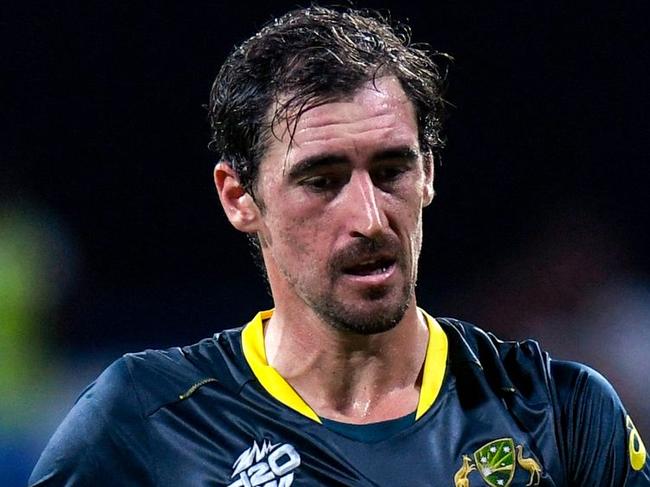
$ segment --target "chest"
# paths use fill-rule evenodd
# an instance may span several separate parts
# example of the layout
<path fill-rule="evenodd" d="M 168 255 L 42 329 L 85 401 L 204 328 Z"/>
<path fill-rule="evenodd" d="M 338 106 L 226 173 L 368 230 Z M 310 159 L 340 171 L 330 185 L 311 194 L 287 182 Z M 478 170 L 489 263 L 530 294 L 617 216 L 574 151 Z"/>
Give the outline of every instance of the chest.
<path fill-rule="evenodd" d="M 562 468 L 554 443 L 553 421 L 545 407 L 531 408 L 529 425 L 521 424 L 497 397 L 470 401 L 456 390 L 452 381 L 441 395 L 432 409 L 414 424 L 385 440 L 373 443 L 355 441 L 335 433 L 264 396 L 232 397 L 208 389 L 193 399 L 159 411 L 150 417 L 151 448 L 155 450 L 155 458 L 163 459 L 155 469 L 160 485 L 207 485 L 235 487 L 344 486 L 433 486 L 448 485 L 456 487 L 485 486 L 563 486 Z"/>

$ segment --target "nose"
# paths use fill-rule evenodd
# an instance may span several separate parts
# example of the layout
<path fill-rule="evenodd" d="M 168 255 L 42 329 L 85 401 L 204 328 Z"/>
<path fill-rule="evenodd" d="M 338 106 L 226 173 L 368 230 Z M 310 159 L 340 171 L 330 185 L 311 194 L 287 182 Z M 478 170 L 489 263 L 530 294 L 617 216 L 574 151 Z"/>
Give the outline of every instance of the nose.
<path fill-rule="evenodd" d="M 367 171 L 353 171 L 349 181 L 346 202 L 345 206 L 346 216 L 349 226 L 349 231 L 352 236 L 361 237 L 374 238 L 383 232 L 388 222 L 385 214 L 381 206 L 381 199 L 380 190 L 376 187 Z"/>

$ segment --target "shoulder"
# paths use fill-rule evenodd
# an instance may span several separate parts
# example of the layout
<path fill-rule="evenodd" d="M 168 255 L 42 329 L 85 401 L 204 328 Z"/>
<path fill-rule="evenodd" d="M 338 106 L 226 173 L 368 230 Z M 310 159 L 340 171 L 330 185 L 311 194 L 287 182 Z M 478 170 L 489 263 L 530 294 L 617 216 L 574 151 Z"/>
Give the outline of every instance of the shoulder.
<path fill-rule="evenodd" d="M 647 453 L 642 440 L 632 421 L 614 388 L 600 373 L 585 365 L 573 362 L 555 360 L 550 363 L 557 403 L 557 414 L 560 425 L 559 436 L 566 447 L 566 455 L 573 482 L 580 485 L 591 485 L 598 479 L 602 485 L 650 486 L 650 468 L 647 463 Z"/>
<path fill-rule="evenodd" d="M 73 482 L 84 484 L 102 485 L 101 478 L 112 479 L 113 484 L 128 483 L 133 479 L 142 479 L 143 486 L 153 478 L 154 463 L 149 458 L 151 450 L 147 418 L 159 410 L 185 398 L 186 392 L 213 380 L 225 387 L 236 387 L 240 381 L 247 379 L 237 346 L 240 330 L 229 330 L 190 346 L 126 354 L 111 364 L 81 394 L 75 404 L 49 441 L 30 478 L 30 485 L 46 485 Z M 122 472 L 125 476 L 115 480 L 111 473 Z"/>
<path fill-rule="evenodd" d="M 147 350 L 140 352 L 126 354 L 112 365 L 98 378 L 95 387 L 112 389 L 122 386 L 123 390 L 132 389 L 139 400 L 144 416 L 149 415 L 169 403 L 177 401 L 192 387 L 207 380 L 213 380 L 228 388 L 237 388 L 241 382 L 247 380 L 247 372 L 241 351 L 241 328 L 216 333 L 213 337 L 204 339 L 192 345 L 161 350 Z"/>
<path fill-rule="evenodd" d="M 585 401 L 592 404 L 597 402 L 604 406 L 603 402 L 608 403 L 610 408 L 622 408 L 622 404 L 616 392 L 610 383 L 598 372 L 587 365 L 575 362 L 559 360 L 551 360 L 550 365 L 550 371 L 559 401 L 566 409 L 576 401 Z"/>
<path fill-rule="evenodd" d="M 649 467 L 646 462 L 646 451 L 639 435 L 612 385 L 598 372 L 584 364 L 552 359 L 535 340 L 503 341 L 471 324 L 453 319 L 437 319 L 447 334 L 449 343 L 450 366 L 457 364 L 473 364 L 477 375 L 496 394 L 500 396 L 509 412 L 518 419 L 518 424 L 530 431 L 552 433 L 570 485 L 645 485 L 650 485 Z"/>
<path fill-rule="evenodd" d="M 526 396 L 539 396 L 534 389 L 538 389 L 546 396 L 564 406 L 582 397 L 594 399 L 610 400 L 614 405 L 621 403 L 614 389 L 602 375 L 588 366 L 580 363 L 553 359 L 541 347 L 537 341 L 530 339 L 519 341 L 504 341 L 470 323 L 448 318 L 437 318 L 446 331 L 450 344 L 450 361 L 474 360 L 484 370 L 485 374 L 490 376 L 489 380 L 505 389 L 512 388 Z"/>
<path fill-rule="evenodd" d="M 545 402 L 549 400 L 550 361 L 549 357 L 534 340 L 514 341 L 504 341 L 474 325 L 460 320 L 449 318 L 436 318 L 447 335 L 449 344 L 449 358 L 450 366 L 466 363 L 472 363 L 481 370 L 481 374 L 494 390 L 501 394 L 515 392 L 533 402 Z"/>
<path fill-rule="evenodd" d="M 222 332 L 191 345 L 160 350 L 147 350 L 136 353 L 127 353 L 113 363 L 99 375 L 97 379 L 81 394 L 72 412 L 81 407 L 96 407 L 107 417 L 122 417 L 129 416 L 144 418 L 169 403 L 177 401 L 192 386 L 207 379 L 213 379 L 226 386 L 236 387 L 239 382 L 246 380 L 246 371 L 240 349 L 241 329 L 235 329 Z"/>
<path fill-rule="evenodd" d="M 627 413 L 618 395 L 610 383 L 599 373 L 593 369 L 583 364 L 568 361 L 552 360 L 550 366 L 553 390 L 557 406 L 557 414 L 562 425 L 561 430 L 570 443 L 577 438 L 579 433 L 580 437 L 595 440 L 599 438 L 611 438 L 618 430 L 624 438 L 627 434 Z"/>
<path fill-rule="evenodd" d="M 123 459 L 128 457 L 131 463 L 122 470 L 136 472 L 143 480 L 149 476 L 146 462 L 133 462 L 137 458 L 141 458 L 147 451 L 146 439 L 143 433 L 143 408 L 134 387 L 128 366 L 128 359 L 122 358 L 112 364 L 90 385 L 82 393 L 71 410 L 53 435 L 31 474 L 29 485 L 82 485 L 87 482 L 103 486 L 101 478 L 108 479 L 112 469 L 117 468 Z M 131 439 L 128 445 L 126 438 Z"/>

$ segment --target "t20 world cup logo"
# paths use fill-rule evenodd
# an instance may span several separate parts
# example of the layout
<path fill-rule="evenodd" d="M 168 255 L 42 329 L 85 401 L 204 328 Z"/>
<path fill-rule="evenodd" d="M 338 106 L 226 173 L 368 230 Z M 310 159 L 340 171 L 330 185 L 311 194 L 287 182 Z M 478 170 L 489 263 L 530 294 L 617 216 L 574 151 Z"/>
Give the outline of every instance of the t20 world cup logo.
<path fill-rule="evenodd" d="M 260 447 L 255 440 L 253 446 L 244 451 L 233 464 L 233 473 L 230 477 L 235 480 L 227 487 L 253 487 L 257 486 L 272 487 L 288 487 L 292 485 L 294 478 L 294 471 L 301 463 L 300 455 L 290 443 L 279 444 L 273 444 L 265 439 Z"/>

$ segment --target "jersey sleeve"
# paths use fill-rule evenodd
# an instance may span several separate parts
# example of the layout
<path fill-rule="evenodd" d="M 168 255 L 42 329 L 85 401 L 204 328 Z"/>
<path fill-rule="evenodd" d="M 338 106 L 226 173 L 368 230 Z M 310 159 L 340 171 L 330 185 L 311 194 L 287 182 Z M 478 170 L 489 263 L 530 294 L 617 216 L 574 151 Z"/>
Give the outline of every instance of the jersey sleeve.
<path fill-rule="evenodd" d="M 561 446 L 564 451 L 568 484 L 578 486 L 621 487 L 650 487 L 650 468 L 648 464 L 646 451 L 640 436 L 626 412 L 618 396 L 612 387 L 600 374 L 586 366 L 571 362 L 551 361 L 551 373 L 555 387 L 559 412 Z"/>
<path fill-rule="evenodd" d="M 126 360 L 122 358 L 115 362 L 100 375 L 98 379 L 85 390 L 50 440 L 30 476 L 29 486 L 77 486 L 154 485 L 148 465 L 155 465 L 150 460 L 145 426 L 141 405 L 132 381 Z"/>

